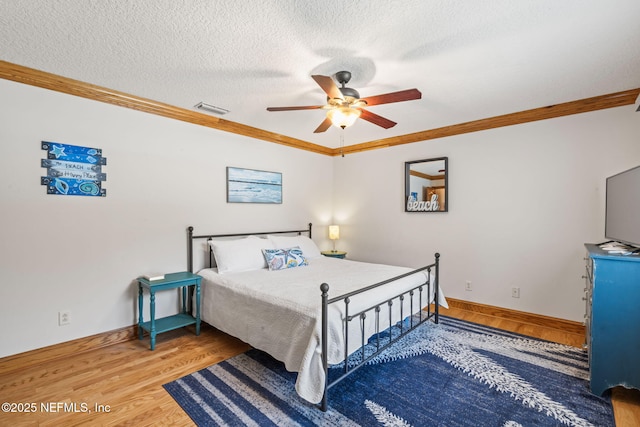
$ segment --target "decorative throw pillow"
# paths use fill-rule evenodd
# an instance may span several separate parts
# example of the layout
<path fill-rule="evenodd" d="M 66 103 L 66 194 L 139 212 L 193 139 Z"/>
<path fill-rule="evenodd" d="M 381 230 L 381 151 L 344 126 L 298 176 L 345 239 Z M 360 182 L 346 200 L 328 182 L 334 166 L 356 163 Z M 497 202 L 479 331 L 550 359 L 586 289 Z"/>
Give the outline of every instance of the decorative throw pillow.
<path fill-rule="evenodd" d="M 262 251 L 268 266 L 269 270 L 279 270 L 308 265 L 306 258 L 304 257 L 301 248 L 296 246 L 288 249 L 263 249 Z"/>

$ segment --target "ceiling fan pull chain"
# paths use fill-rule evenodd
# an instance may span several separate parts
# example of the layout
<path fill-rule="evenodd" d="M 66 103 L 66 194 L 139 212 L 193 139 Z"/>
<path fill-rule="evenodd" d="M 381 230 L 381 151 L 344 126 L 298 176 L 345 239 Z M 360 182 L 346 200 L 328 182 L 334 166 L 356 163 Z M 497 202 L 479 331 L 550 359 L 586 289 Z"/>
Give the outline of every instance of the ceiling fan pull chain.
<path fill-rule="evenodd" d="M 341 138 L 340 145 L 340 149 L 341 157 L 344 157 L 344 151 L 343 153 L 344 143 L 344 127 L 340 133 L 340 140 Z"/>

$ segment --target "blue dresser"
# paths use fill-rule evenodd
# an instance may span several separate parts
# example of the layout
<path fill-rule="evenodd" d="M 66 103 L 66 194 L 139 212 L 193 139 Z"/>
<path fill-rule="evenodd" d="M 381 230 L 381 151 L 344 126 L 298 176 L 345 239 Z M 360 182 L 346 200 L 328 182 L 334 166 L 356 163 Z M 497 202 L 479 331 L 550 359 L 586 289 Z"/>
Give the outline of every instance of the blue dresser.
<path fill-rule="evenodd" d="M 589 353 L 590 381 L 591 392 L 600 396 L 608 389 L 619 385 L 629 388 L 640 389 L 640 255 L 611 255 L 594 244 L 586 244 L 587 254 L 585 298 L 587 302 L 586 325 L 586 343 Z"/>

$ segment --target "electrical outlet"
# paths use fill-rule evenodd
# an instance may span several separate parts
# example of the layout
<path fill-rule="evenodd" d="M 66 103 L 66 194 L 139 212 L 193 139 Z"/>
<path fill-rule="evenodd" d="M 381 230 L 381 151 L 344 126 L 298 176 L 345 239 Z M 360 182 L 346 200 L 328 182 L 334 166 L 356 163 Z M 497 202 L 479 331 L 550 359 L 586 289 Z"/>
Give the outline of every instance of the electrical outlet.
<path fill-rule="evenodd" d="M 520 288 L 518 287 L 513 287 L 511 296 L 514 298 L 520 298 Z"/>
<path fill-rule="evenodd" d="M 69 311 L 60 311 L 58 314 L 58 318 L 59 326 L 69 325 L 71 322 L 71 312 Z"/>
<path fill-rule="evenodd" d="M 470 291 L 472 290 L 472 286 L 471 281 L 466 281 L 465 290 Z"/>

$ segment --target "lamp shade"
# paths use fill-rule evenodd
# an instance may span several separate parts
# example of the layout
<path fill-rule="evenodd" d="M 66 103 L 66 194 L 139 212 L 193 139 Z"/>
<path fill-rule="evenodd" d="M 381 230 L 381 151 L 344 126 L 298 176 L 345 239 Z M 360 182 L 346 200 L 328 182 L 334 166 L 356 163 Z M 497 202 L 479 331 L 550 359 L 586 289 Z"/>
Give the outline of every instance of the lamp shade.
<path fill-rule="evenodd" d="M 352 125 L 353 125 L 356 119 L 360 117 L 361 113 L 359 109 L 348 107 L 339 107 L 329 110 L 327 113 L 327 117 L 331 120 L 332 124 L 343 129 Z"/>
<path fill-rule="evenodd" d="M 339 226 L 337 225 L 330 225 L 329 228 L 329 239 L 334 240 L 338 240 L 339 238 Z"/>

